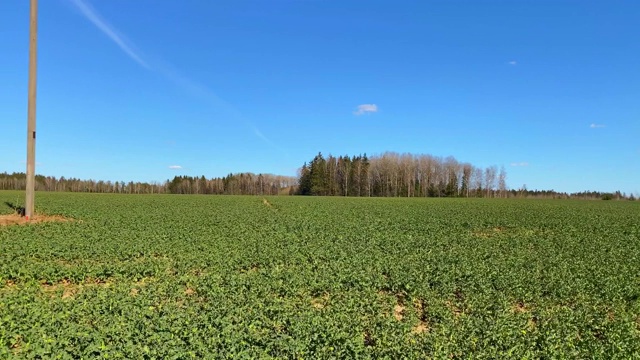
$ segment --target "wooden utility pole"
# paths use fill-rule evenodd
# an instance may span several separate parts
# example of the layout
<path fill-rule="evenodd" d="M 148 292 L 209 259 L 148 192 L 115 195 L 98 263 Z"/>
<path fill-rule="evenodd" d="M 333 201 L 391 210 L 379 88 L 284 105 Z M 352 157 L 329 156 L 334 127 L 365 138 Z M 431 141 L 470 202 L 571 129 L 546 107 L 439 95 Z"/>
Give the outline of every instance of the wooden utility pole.
<path fill-rule="evenodd" d="M 34 214 L 35 172 L 35 151 L 36 129 L 36 90 L 37 56 L 37 14 L 38 0 L 31 0 L 30 7 L 30 39 L 29 62 L 28 99 L 28 118 L 27 141 L 27 159 L 26 182 L 25 216 L 26 220 L 30 220 Z"/>

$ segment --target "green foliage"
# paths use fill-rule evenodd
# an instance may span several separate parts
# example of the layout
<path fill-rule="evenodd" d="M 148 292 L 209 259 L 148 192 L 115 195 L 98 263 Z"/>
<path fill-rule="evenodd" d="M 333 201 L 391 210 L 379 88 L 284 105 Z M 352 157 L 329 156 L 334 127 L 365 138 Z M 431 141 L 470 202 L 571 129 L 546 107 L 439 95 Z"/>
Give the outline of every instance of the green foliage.
<path fill-rule="evenodd" d="M 371 196 L 368 187 L 368 177 L 369 161 L 366 155 L 354 156 L 350 158 L 346 156 L 335 157 L 330 155 L 325 159 L 321 153 L 318 153 L 309 164 L 305 163 L 301 168 L 297 193 L 299 195 L 340 196 Z M 377 197 L 380 194 L 372 194 Z"/>
<path fill-rule="evenodd" d="M 0 358 L 144 358 L 149 359 L 256 358 L 637 358 L 640 350 L 640 202 L 607 202 L 467 199 L 298 197 L 215 197 L 184 195 L 114 195 L 67 193 L 37 193 L 37 211 L 74 217 L 78 221 L 0 227 Z M 0 192 L 0 204 L 16 200 L 17 192 Z"/>

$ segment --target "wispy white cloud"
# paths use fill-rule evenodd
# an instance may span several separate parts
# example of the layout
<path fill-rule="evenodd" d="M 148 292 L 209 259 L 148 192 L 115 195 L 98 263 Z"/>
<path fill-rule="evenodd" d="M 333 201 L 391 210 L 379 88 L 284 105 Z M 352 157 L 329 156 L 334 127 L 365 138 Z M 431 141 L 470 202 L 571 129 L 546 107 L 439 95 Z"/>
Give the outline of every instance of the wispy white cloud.
<path fill-rule="evenodd" d="M 135 46 L 131 42 L 127 41 L 123 35 L 119 34 L 117 30 L 106 22 L 88 3 L 83 0 L 70 0 L 78 9 L 81 13 L 118 46 L 132 59 L 145 68 L 150 69 L 149 65 L 142 58 L 138 51 L 134 50 Z"/>
<path fill-rule="evenodd" d="M 255 135 L 266 142 L 272 144 L 273 146 L 273 143 L 257 128 L 252 126 L 252 129 Z"/>
<path fill-rule="evenodd" d="M 244 119 L 240 113 L 231 105 L 207 87 L 181 75 L 168 64 L 162 62 L 155 59 L 152 66 L 131 41 L 127 40 L 125 36 L 103 19 L 97 11 L 91 7 L 89 3 L 85 0 L 69 0 L 81 13 L 86 18 L 108 37 L 126 54 L 133 60 L 146 69 L 154 71 L 159 73 L 169 80 L 196 96 L 200 97 L 213 104 L 218 108 L 226 111 L 252 129 L 254 134 L 265 142 L 278 149 L 282 150 L 263 134 L 250 122 Z"/>
<path fill-rule="evenodd" d="M 517 61 L 513 60 L 509 61 L 508 64 L 512 66 L 516 66 L 517 65 Z"/>
<path fill-rule="evenodd" d="M 170 169 L 177 170 L 184 168 L 182 166 L 178 165 L 171 165 L 167 167 Z"/>
<path fill-rule="evenodd" d="M 378 108 L 376 104 L 362 104 L 357 106 L 357 110 L 353 112 L 356 115 L 361 115 L 369 113 L 374 113 L 378 111 Z"/>
<path fill-rule="evenodd" d="M 527 162 L 516 162 L 509 164 L 514 167 L 522 167 L 529 166 L 529 163 Z"/>
<path fill-rule="evenodd" d="M 593 128 L 603 128 L 607 126 L 603 124 L 597 124 L 593 123 L 588 127 Z"/>

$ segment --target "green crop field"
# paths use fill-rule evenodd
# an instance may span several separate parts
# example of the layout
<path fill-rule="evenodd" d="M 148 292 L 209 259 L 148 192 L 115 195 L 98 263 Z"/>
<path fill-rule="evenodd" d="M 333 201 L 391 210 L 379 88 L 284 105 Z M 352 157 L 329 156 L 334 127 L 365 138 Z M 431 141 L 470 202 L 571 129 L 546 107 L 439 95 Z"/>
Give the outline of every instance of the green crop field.
<path fill-rule="evenodd" d="M 354 198 L 143 195 L 112 195 L 38 192 L 36 210 L 76 220 L 0 227 L 0 358 L 122 358 L 173 359 L 204 358 L 531 358 L 640 358 L 640 203 L 624 201 Z M 13 211 L 3 203 L 22 201 L 22 192 L 0 192 L 0 214 Z"/>

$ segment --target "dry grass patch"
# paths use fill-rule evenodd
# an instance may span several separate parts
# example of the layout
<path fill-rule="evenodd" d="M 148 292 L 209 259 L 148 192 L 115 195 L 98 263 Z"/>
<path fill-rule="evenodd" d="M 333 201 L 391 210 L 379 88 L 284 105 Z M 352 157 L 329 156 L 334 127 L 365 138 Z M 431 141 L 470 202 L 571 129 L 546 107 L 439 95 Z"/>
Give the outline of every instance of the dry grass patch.
<path fill-rule="evenodd" d="M 69 218 L 58 215 L 49 215 L 41 214 L 35 215 L 30 219 L 28 220 L 24 217 L 16 213 L 10 214 L 0 215 L 0 226 L 23 225 L 36 223 L 53 222 L 71 222 L 76 220 Z"/>
<path fill-rule="evenodd" d="M 506 227 L 502 227 L 498 226 L 499 227 L 486 228 L 473 230 L 472 233 L 474 236 L 482 238 L 489 238 L 500 235 L 508 230 Z"/>
<path fill-rule="evenodd" d="M 328 305 L 329 301 L 329 294 L 324 293 L 321 297 L 316 297 L 311 300 L 311 303 L 312 307 L 319 310 L 324 308 Z"/>

